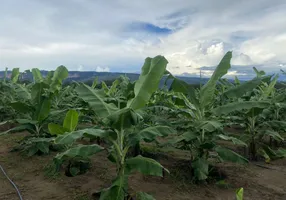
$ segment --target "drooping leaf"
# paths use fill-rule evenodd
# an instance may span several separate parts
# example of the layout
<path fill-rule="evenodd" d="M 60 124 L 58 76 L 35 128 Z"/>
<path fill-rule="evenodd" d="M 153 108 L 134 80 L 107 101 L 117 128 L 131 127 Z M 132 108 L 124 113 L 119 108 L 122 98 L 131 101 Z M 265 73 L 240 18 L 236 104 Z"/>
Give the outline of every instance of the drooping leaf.
<path fill-rule="evenodd" d="M 208 132 L 212 132 L 218 130 L 222 130 L 223 125 L 218 121 L 201 121 L 198 125 L 197 127 L 201 129 L 203 129 L 207 131 Z"/>
<path fill-rule="evenodd" d="M 232 52 L 228 51 L 230 52 L 227 52 L 220 62 L 213 74 L 209 80 L 202 88 L 200 92 L 200 105 L 203 109 L 205 107 L 212 102 L 214 95 L 216 85 L 218 80 L 227 73 L 231 66 L 230 63 L 232 56 Z"/>
<path fill-rule="evenodd" d="M 153 126 L 146 128 L 137 133 L 135 133 L 129 136 L 129 141 L 131 144 L 135 144 L 140 141 L 143 140 L 146 142 L 150 142 L 154 141 L 157 137 L 165 137 L 169 135 L 177 133 L 173 130 L 173 129 L 167 126 Z"/>
<path fill-rule="evenodd" d="M 185 94 L 190 98 L 190 102 L 196 106 L 197 108 L 199 104 L 198 102 L 198 98 L 197 100 L 195 89 L 189 84 L 185 82 L 184 81 L 177 78 L 170 74 L 170 75 L 173 79 L 173 81 L 170 87 L 170 90 L 172 90 L 176 92 Z"/>
<path fill-rule="evenodd" d="M 144 157 L 140 155 L 135 157 L 127 159 L 125 169 L 126 169 L 126 173 L 130 173 L 134 171 L 136 171 L 140 172 L 145 175 L 163 176 L 163 170 L 167 171 L 168 173 L 170 172 L 166 169 L 159 163 L 153 159 Z"/>
<path fill-rule="evenodd" d="M 78 119 L 79 115 L 77 111 L 75 110 L 69 110 L 66 115 L 64 120 L 63 127 L 64 128 L 68 130 L 69 132 L 74 131 L 78 124 Z"/>
<path fill-rule="evenodd" d="M 34 125 L 30 124 L 22 124 L 24 125 L 20 125 L 10 129 L 6 131 L 0 133 L 0 137 L 2 135 L 4 135 L 11 132 L 18 132 L 27 131 L 33 134 L 35 134 Z"/>
<path fill-rule="evenodd" d="M 238 85 L 239 86 L 233 87 L 231 88 L 224 93 L 228 98 L 239 98 L 245 94 L 247 92 L 251 91 L 255 88 L 261 83 L 262 79 L 258 78 L 256 78 L 251 80 Z"/>
<path fill-rule="evenodd" d="M 277 157 L 282 158 L 286 158 L 286 149 L 280 148 L 276 151 L 276 153 Z"/>
<path fill-rule="evenodd" d="M 16 122 L 20 124 L 30 124 L 34 125 L 38 124 L 38 121 L 34 120 L 26 119 L 15 119 Z"/>
<path fill-rule="evenodd" d="M 96 144 L 92 144 L 94 145 L 79 145 L 70 149 L 69 149 L 66 151 L 57 155 L 56 155 L 55 159 L 62 160 L 66 159 L 67 158 L 73 158 L 78 157 L 83 158 L 87 158 L 103 150 L 104 150 L 104 148 Z"/>
<path fill-rule="evenodd" d="M 155 137 L 165 137 L 169 135 L 177 133 L 173 130 L 173 129 L 167 126 L 153 126 L 146 128 L 142 130 L 138 133 L 137 133 L 140 137 L 146 141 L 151 141 L 155 139 Z"/>
<path fill-rule="evenodd" d="M 225 161 L 228 161 L 236 163 L 240 163 L 245 164 L 243 163 L 248 163 L 248 160 L 235 152 L 229 149 L 218 146 L 214 148 L 216 149 L 215 150 L 218 154 L 221 159 Z"/>
<path fill-rule="evenodd" d="M 139 115 L 129 107 L 126 107 L 115 112 L 108 116 L 108 118 L 110 121 L 111 127 L 114 128 L 118 130 L 129 128 L 133 125 L 135 125 L 139 123 L 141 119 Z"/>
<path fill-rule="evenodd" d="M 244 142 L 234 137 L 229 136 L 221 134 L 218 134 L 217 137 L 220 137 L 218 138 L 225 140 L 234 142 L 233 143 L 233 144 L 246 146 L 248 145 Z"/>
<path fill-rule="evenodd" d="M 261 148 L 256 152 L 263 157 L 264 157 L 266 163 L 269 163 L 271 160 L 270 156 L 268 155 L 264 149 Z"/>
<path fill-rule="evenodd" d="M 267 124 L 271 127 L 275 129 L 286 130 L 286 122 L 282 121 L 274 120 L 270 121 L 268 121 Z"/>
<path fill-rule="evenodd" d="M 26 113 L 31 112 L 33 111 L 33 107 L 23 102 L 19 101 L 15 102 L 11 102 L 10 105 L 12 108 L 18 112 L 22 113 Z"/>
<path fill-rule="evenodd" d="M 267 130 L 263 133 L 266 135 L 270 136 L 275 140 L 280 141 L 284 141 L 284 139 L 278 132 L 270 130 Z"/>
<path fill-rule="evenodd" d="M 244 109 L 249 110 L 252 108 L 265 108 L 269 106 L 270 104 L 269 102 L 263 101 L 245 101 L 241 102 L 236 102 L 230 103 L 216 108 L 212 111 L 217 115 L 228 114 L 235 111 L 239 111 L 244 110 Z"/>
<path fill-rule="evenodd" d="M 162 56 L 157 56 L 153 58 L 146 58 L 140 75 L 138 80 L 136 81 L 134 89 L 135 96 L 129 103 L 128 101 L 128 106 L 134 110 L 140 109 L 141 108 L 145 106 L 149 100 L 152 94 L 158 89 L 159 83 L 161 79 L 165 72 L 168 61 Z"/>
<path fill-rule="evenodd" d="M 271 160 L 277 159 L 277 152 L 276 154 L 275 150 L 271 149 L 268 145 L 262 144 L 260 149 L 258 149 L 258 153 L 262 155 L 265 159 L 266 162 L 269 162 Z"/>
<path fill-rule="evenodd" d="M 200 133 L 196 132 L 188 131 L 190 132 L 186 132 L 181 135 L 177 137 L 176 138 L 173 142 L 170 142 L 175 144 L 182 141 L 189 142 L 193 140 L 196 140 L 198 138 L 199 134 Z"/>
<path fill-rule="evenodd" d="M 88 135 L 96 137 L 104 137 L 108 136 L 108 132 L 104 130 L 98 129 L 88 128 L 90 129 L 84 129 L 67 133 L 64 134 L 59 136 L 55 139 L 55 143 L 60 144 L 67 144 L 65 145 L 71 144 L 77 140 L 78 139 L 82 138 L 85 134 Z"/>
<path fill-rule="evenodd" d="M 111 104 L 105 103 L 102 95 L 98 90 L 95 90 L 88 86 L 84 84 L 80 84 L 76 89 L 76 90 L 79 95 L 79 97 L 89 104 L 89 105 L 95 112 L 98 116 L 103 118 L 106 117 L 111 114 L 117 110 L 116 106 L 113 104 Z"/>

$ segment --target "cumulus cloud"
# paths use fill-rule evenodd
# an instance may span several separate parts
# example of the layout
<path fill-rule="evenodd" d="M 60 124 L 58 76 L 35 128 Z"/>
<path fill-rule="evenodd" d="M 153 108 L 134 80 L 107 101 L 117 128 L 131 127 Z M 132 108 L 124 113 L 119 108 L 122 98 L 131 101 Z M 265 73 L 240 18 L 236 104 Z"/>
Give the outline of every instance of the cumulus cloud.
<path fill-rule="evenodd" d="M 199 1 L 191 0 L 187 1 L 183 0 L 132 1 L 126 0 L 103 1 L 83 0 L 51 0 L 47 1 L 27 0 L 18 1 L 14 0 L 7 1 L 1 0 L 0 13 L 0 71 L 7 67 L 19 67 L 23 70 L 34 67 L 45 69 L 53 69 L 60 65 L 65 65 L 71 70 L 126 71 L 124 72 L 139 71 L 146 57 L 152 57 L 159 54 L 166 56 L 169 62 L 168 69 L 175 74 L 190 74 L 197 75 L 204 66 L 216 66 L 226 51 L 233 50 L 232 64 L 239 67 L 232 69 L 232 74 L 246 74 L 251 71 L 253 66 L 258 66 L 269 72 L 278 71 L 286 61 L 286 4 L 285 0 L 254 0 L 250 1 L 246 0 L 237 1 L 231 0 L 203 0 Z M 93 66 L 110 66 L 108 67 L 97 67 Z M 85 67 L 79 67 L 78 63 Z M 211 73 L 205 71 L 206 75 Z"/>

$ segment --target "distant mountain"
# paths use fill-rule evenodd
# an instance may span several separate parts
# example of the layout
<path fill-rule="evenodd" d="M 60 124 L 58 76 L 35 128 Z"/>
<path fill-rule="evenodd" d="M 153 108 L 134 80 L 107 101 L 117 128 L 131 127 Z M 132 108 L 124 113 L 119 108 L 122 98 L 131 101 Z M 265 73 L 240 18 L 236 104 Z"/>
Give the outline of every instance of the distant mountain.
<path fill-rule="evenodd" d="M 85 71 L 69 71 L 69 77 L 65 80 L 66 84 L 68 82 L 74 81 L 87 82 L 93 80 L 94 80 L 97 76 L 99 81 L 110 81 L 115 79 L 121 75 L 126 76 L 132 81 L 134 81 L 138 79 L 140 74 L 132 73 L 125 73 L 109 72 L 105 72 Z M 190 84 L 198 84 L 207 82 L 208 78 L 204 78 L 200 79 L 199 77 L 178 76 L 178 78 L 179 78 Z M 23 80 L 32 80 L 33 78 L 31 73 L 25 73 L 27 74 L 23 74 L 22 79 Z M 48 74 L 48 71 L 42 70 L 41 71 L 42 75 L 45 76 Z M 4 71 L 0 71 L 0 78 L 3 78 L 4 74 Z M 8 71 L 7 76 L 10 77 L 12 71 Z"/>

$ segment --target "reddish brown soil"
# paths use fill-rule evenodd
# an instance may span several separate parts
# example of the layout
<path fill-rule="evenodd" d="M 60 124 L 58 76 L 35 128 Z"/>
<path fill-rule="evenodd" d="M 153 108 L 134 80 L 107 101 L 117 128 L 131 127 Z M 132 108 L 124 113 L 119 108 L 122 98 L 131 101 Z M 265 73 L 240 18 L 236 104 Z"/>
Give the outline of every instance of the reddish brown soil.
<path fill-rule="evenodd" d="M 219 168 L 228 176 L 225 181 L 228 185 L 228 188 L 223 188 L 217 184 L 201 185 L 197 185 L 191 184 L 189 180 L 182 178 L 181 173 L 183 173 L 181 169 L 175 167 L 177 164 L 174 158 L 165 158 L 160 160 L 163 165 L 171 170 L 171 174 L 164 179 L 155 177 L 147 177 L 137 174 L 130 176 L 130 185 L 132 190 L 147 192 L 151 194 L 158 200 L 203 200 L 207 199 L 226 200 L 235 200 L 235 191 L 237 188 L 244 187 L 245 193 L 245 199 L 252 200 L 286 200 L 286 160 L 280 160 L 271 164 L 267 165 L 260 163 L 264 167 L 258 166 L 253 163 L 245 166 L 230 164 L 218 164 Z M 53 155 L 39 156 L 35 156 L 28 158 L 16 152 L 9 152 L 22 135 L 19 134 L 0 136 L 0 164 L 3 166 L 10 177 L 17 185 L 22 193 L 24 200 L 46 200 L 50 199 L 57 200 L 86 200 L 91 199 L 91 193 L 99 190 L 103 187 L 109 186 L 111 180 L 114 176 L 115 168 L 106 158 L 105 153 L 101 153 L 94 156 L 92 160 L 92 169 L 86 173 L 73 178 L 65 176 L 63 172 L 59 177 L 53 177 L 45 175 L 45 169 L 52 161 Z M 16 200 L 18 199 L 14 189 L 0 172 L 0 200 Z"/>

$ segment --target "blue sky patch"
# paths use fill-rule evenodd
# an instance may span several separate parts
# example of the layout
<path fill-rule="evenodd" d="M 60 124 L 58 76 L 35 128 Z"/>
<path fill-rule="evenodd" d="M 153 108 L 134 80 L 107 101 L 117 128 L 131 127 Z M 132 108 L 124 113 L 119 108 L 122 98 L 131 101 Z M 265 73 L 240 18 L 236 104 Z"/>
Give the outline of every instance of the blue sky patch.
<path fill-rule="evenodd" d="M 170 29 L 166 28 L 162 28 L 150 23 L 144 22 L 133 22 L 128 26 L 128 30 L 135 31 L 147 32 L 153 34 L 171 34 L 173 31 Z"/>

